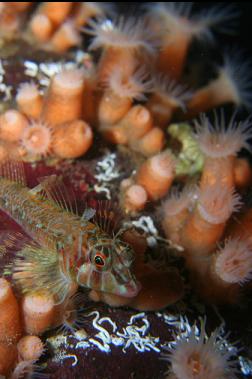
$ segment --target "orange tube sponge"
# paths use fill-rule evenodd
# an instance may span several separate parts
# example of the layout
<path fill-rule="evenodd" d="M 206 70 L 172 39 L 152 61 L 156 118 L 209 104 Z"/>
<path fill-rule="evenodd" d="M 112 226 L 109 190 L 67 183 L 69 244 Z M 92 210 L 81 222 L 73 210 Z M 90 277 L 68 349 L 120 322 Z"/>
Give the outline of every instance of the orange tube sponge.
<path fill-rule="evenodd" d="M 24 328 L 27 333 L 33 335 L 41 335 L 45 331 L 51 327 L 53 323 L 55 314 L 55 310 L 53 297 L 46 293 L 36 293 L 38 294 L 25 295 L 23 299 L 22 305 Z"/>
<path fill-rule="evenodd" d="M 59 157 L 62 158 L 71 159 L 79 157 L 84 154 L 90 147 L 92 143 L 93 139 L 93 134 L 92 130 L 88 124 L 81 120 L 77 120 L 64 125 L 58 127 L 55 131 L 53 136 L 52 147 L 53 152 Z"/>
<path fill-rule="evenodd" d="M 8 376 L 14 365 L 17 358 L 17 348 L 15 344 L 8 344 L 0 342 L 0 375 L 2 375 L 8 377 Z"/>
<path fill-rule="evenodd" d="M 232 214 L 234 212 L 238 211 L 241 205 L 241 203 L 239 195 L 234 193 L 234 191 L 222 186 L 223 185 L 217 183 L 215 187 L 209 187 L 203 190 L 200 190 L 199 197 L 197 205 L 192 214 L 191 214 L 181 232 L 181 241 L 187 252 L 186 258 L 190 258 L 193 256 L 201 255 L 202 256 L 207 255 L 212 252 L 220 238 L 223 234 L 226 223 Z"/>
<path fill-rule="evenodd" d="M 0 343 L 9 344 L 18 341 L 21 335 L 22 330 L 19 310 L 18 303 L 14 295 L 10 283 L 6 280 L 0 277 Z"/>
<path fill-rule="evenodd" d="M 137 140 L 133 141 L 130 142 L 130 147 L 134 150 L 141 153 L 142 154 L 147 157 L 154 155 L 160 152 L 164 146 L 165 142 L 165 135 L 163 131 L 159 128 L 155 127 L 156 128 L 153 128 L 148 132 L 141 138 Z"/>
<path fill-rule="evenodd" d="M 39 337 L 35 336 L 23 336 L 19 341 L 17 345 L 19 360 L 26 361 L 34 361 L 38 360 L 43 353 L 44 351 L 44 347 L 43 343 Z"/>
<path fill-rule="evenodd" d="M 50 86 L 47 94 L 45 98 L 42 114 L 42 118 L 52 126 L 52 127 L 81 118 L 83 105 L 82 100 L 84 88 L 84 74 L 81 70 L 75 69 L 65 70 L 55 75 Z"/>
<path fill-rule="evenodd" d="M 191 92 L 184 86 L 180 84 L 166 76 L 162 75 L 156 75 L 153 80 L 153 93 L 147 103 L 146 106 L 152 114 L 154 121 L 155 125 L 160 127 L 164 127 L 168 126 L 172 118 L 175 111 L 179 109 L 185 110 L 185 103 L 189 100 L 191 96 Z"/>
<path fill-rule="evenodd" d="M 40 116 L 42 109 L 43 98 L 39 92 L 38 87 L 33 83 L 23 83 L 19 88 L 17 93 L 16 100 L 19 110 L 28 117 L 34 118 L 38 118 Z"/>
<path fill-rule="evenodd" d="M 47 42 L 51 37 L 53 33 L 54 29 L 53 23 L 52 22 L 46 15 L 38 13 L 39 14 L 36 14 L 32 17 L 30 22 L 29 27 L 32 33 L 36 40 L 43 43 L 43 42 Z"/>
<path fill-rule="evenodd" d="M 76 28 L 72 21 L 66 21 L 66 22 L 62 24 L 59 28 L 54 34 L 50 41 L 50 46 L 53 51 L 55 51 L 59 53 L 63 53 L 67 51 L 69 49 L 76 46 L 80 45 L 81 41 L 80 33 Z"/>
<path fill-rule="evenodd" d="M 172 190 L 168 198 L 163 203 L 161 207 L 161 219 L 162 227 L 165 233 L 166 237 L 174 243 L 180 244 L 180 237 L 181 230 L 185 223 L 189 215 L 190 208 L 196 200 L 198 191 L 197 187 L 189 186 L 185 186 L 181 193 L 177 188 L 173 189 Z"/>
<path fill-rule="evenodd" d="M 6 141 L 10 142 L 14 142 L 19 140 L 23 132 L 24 128 L 28 125 L 28 121 L 25 116 L 18 111 L 13 109 L 10 109 L 3 113 L 0 117 L 0 138 Z"/>
<path fill-rule="evenodd" d="M 43 2 L 39 10 L 39 13 L 46 15 L 52 22 L 55 26 L 57 26 L 63 22 L 66 19 L 70 12 L 73 5 L 73 2 Z"/>
<path fill-rule="evenodd" d="M 195 121 L 196 131 L 196 136 L 201 150 L 206 157 L 201 180 L 200 185 L 201 188 L 206 188 L 209 186 L 215 186 L 217 182 L 229 188 L 233 188 L 235 184 L 234 177 L 234 168 L 235 156 L 241 148 L 251 149 L 248 140 L 252 137 L 251 127 L 251 121 L 248 119 L 242 122 L 237 122 L 234 120 L 235 114 L 231 117 L 229 121 L 225 123 L 224 114 L 222 111 L 219 118 L 215 112 L 215 122 L 212 124 L 207 116 L 202 115 L 199 122 Z"/>
<path fill-rule="evenodd" d="M 136 183 L 144 187 L 148 195 L 149 199 L 153 200 L 157 200 L 164 196 L 168 191 L 171 185 L 174 178 L 175 173 L 174 171 L 175 167 L 174 160 L 170 153 L 166 151 L 163 152 L 148 159 L 142 164 L 136 174 Z"/>

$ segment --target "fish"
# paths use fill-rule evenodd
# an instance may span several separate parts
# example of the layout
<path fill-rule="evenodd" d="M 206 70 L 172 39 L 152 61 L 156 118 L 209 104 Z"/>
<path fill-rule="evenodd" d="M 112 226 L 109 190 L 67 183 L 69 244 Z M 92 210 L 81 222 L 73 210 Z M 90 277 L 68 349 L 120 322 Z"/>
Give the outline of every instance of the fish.
<path fill-rule="evenodd" d="M 131 246 L 122 240 L 120 231 L 112 235 L 108 233 L 112 215 L 107 210 L 100 212 L 93 208 L 86 208 L 82 215 L 78 215 L 76 208 L 71 202 L 68 189 L 57 175 L 41 178 L 38 185 L 31 189 L 27 187 L 23 162 L 19 161 L 6 161 L 0 168 L 0 209 L 14 220 L 33 241 L 25 244 L 17 253 L 15 259 L 5 268 L 5 274 L 10 275 L 18 288 L 24 293 L 34 293 L 45 289 L 54 296 L 56 305 L 62 303 L 75 287 L 81 287 L 127 297 L 135 297 L 138 293 L 141 286 L 132 273 L 132 265 L 134 258 L 134 252 Z"/>

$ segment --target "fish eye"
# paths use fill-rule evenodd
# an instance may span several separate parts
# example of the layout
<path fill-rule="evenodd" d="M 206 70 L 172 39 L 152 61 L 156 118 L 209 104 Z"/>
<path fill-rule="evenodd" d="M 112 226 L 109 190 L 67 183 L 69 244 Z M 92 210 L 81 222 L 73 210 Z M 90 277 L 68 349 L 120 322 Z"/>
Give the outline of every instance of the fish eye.
<path fill-rule="evenodd" d="M 102 254 L 97 253 L 94 258 L 95 265 L 100 268 L 104 267 L 105 265 L 105 261 L 104 256 L 100 255 Z"/>

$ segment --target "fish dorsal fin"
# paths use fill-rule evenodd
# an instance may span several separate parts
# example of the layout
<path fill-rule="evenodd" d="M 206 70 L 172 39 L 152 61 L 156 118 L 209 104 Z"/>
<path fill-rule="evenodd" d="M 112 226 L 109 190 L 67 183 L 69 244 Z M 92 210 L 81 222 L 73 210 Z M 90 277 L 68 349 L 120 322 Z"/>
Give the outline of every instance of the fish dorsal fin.
<path fill-rule="evenodd" d="M 74 192 L 69 188 L 67 188 L 62 178 L 56 175 L 53 175 L 44 177 L 38 179 L 42 190 L 46 193 L 47 197 L 52 201 L 57 204 L 58 207 L 69 212 L 78 215 L 76 198 Z"/>
<path fill-rule="evenodd" d="M 24 167 L 24 163 L 22 161 L 16 160 L 7 160 L 0 165 L 0 177 L 2 177 L 11 181 L 21 184 L 25 186 L 27 185 L 26 180 Z"/>
<path fill-rule="evenodd" d="M 104 232 L 112 235 L 116 234 L 117 231 L 120 227 L 122 216 L 120 212 L 119 208 L 120 207 L 116 208 L 114 203 L 111 202 L 113 201 L 107 200 L 97 200 L 93 206 L 91 207 L 95 209 L 95 213 L 92 221 Z"/>

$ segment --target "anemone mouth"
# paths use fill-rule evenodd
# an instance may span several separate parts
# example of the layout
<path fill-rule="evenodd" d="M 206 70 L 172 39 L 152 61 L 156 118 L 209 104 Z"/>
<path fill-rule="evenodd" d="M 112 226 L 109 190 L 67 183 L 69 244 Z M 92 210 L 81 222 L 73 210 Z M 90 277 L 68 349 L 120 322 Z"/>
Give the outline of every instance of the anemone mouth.
<path fill-rule="evenodd" d="M 30 154 L 35 155 L 47 156 L 50 153 L 52 140 L 52 130 L 47 125 L 42 122 L 34 122 L 25 128 L 21 137 L 21 144 L 26 151 Z"/>

